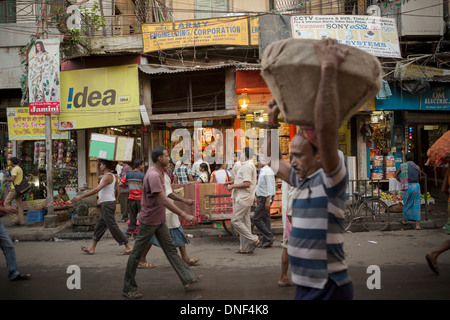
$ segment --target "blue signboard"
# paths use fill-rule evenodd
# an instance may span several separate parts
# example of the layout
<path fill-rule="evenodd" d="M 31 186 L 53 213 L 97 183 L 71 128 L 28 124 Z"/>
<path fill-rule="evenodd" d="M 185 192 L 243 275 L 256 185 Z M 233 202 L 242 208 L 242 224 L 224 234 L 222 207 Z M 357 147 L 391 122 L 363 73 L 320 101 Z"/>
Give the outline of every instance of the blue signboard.
<path fill-rule="evenodd" d="M 433 111 L 450 111 L 450 87 L 443 84 L 439 85 L 432 85 L 430 88 L 423 92 L 418 94 L 410 94 L 400 88 L 400 86 L 391 84 L 390 87 L 392 95 L 386 99 L 375 99 L 375 110 L 410 110 Z"/>

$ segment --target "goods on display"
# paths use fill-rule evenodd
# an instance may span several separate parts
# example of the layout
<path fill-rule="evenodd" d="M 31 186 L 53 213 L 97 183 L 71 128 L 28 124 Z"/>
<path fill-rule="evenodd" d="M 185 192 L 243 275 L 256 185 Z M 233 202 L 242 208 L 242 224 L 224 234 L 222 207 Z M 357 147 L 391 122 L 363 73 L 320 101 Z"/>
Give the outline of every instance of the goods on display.
<path fill-rule="evenodd" d="M 261 63 L 262 68 L 261 73 L 280 109 L 283 120 L 289 124 L 304 125 L 314 125 L 314 105 L 320 79 L 320 64 L 313 44 L 317 40 L 301 39 L 287 39 L 271 43 L 265 50 Z M 338 121 L 339 127 L 347 120 L 365 103 L 374 97 L 380 91 L 382 73 L 380 64 L 377 58 L 359 49 L 341 44 L 339 44 L 342 50 L 349 49 L 347 57 L 340 65 L 338 76 L 339 104 L 339 117 Z"/>

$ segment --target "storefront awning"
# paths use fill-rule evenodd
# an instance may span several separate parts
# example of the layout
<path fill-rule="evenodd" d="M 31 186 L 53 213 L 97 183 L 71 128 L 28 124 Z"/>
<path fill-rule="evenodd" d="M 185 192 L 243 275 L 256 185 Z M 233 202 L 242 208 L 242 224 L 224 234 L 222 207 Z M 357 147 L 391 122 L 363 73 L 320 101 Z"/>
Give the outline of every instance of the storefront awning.
<path fill-rule="evenodd" d="M 235 64 L 220 64 L 222 65 L 206 66 L 196 66 L 192 67 L 172 66 L 167 66 L 145 65 L 139 65 L 139 70 L 147 74 L 154 75 L 165 74 L 178 73 L 189 72 L 208 71 L 206 70 L 222 69 L 230 67 L 235 67 Z"/>
<path fill-rule="evenodd" d="M 179 121 L 183 120 L 187 121 L 188 120 L 193 120 L 216 119 L 220 119 L 233 118 L 237 115 L 236 110 L 225 109 L 225 110 L 208 111 L 200 112 L 193 112 L 175 113 L 159 114 L 153 115 L 149 115 L 149 119 L 152 123 L 155 122 Z"/>

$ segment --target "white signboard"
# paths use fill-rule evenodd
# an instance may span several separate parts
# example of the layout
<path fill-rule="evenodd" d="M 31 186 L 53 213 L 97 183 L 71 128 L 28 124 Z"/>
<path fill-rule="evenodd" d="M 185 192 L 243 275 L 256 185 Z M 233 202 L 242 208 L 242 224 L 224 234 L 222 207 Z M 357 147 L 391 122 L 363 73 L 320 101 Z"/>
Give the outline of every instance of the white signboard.
<path fill-rule="evenodd" d="M 391 18 L 384 18 L 376 16 L 329 15 L 316 15 L 314 16 L 292 16 L 291 21 L 293 38 L 311 39 L 332 38 L 337 39 L 339 43 L 356 47 L 378 57 L 401 58 L 398 36 L 395 19 Z"/>

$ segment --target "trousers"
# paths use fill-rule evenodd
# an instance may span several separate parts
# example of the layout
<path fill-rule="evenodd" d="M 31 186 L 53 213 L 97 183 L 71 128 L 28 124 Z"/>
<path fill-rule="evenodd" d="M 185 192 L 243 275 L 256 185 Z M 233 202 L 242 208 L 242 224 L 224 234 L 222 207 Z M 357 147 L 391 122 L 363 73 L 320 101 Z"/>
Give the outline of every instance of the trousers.
<path fill-rule="evenodd" d="M 116 202 L 114 201 L 101 202 L 101 214 L 97 221 L 92 239 L 96 241 L 100 241 L 106 230 L 109 230 L 114 239 L 121 245 L 128 243 L 128 241 L 124 234 L 119 228 L 115 219 Z"/>
<path fill-rule="evenodd" d="M 266 201 L 266 197 L 257 196 L 257 205 L 254 212 L 253 221 L 255 226 L 261 233 L 263 237 L 263 243 L 269 242 L 275 237 L 271 230 L 271 224 L 270 209 L 266 209 L 265 206 Z"/>
<path fill-rule="evenodd" d="M 249 244 L 254 243 L 258 240 L 258 236 L 251 233 L 251 220 L 250 216 L 251 206 L 244 206 L 237 202 L 233 201 L 233 215 L 231 219 L 231 223 L 235 231 L 239 234 L 240 244 L 240 251 L 247 251 Z"/>
<path fill-rule="evenodd" d="M 20 224 L 24 224 L 24 211 L 23 202 L 22 200 L 23 196 L 15 191 L 15 189 L 10 189 L 5 200 L 4 205 L 6 207 L 11 207 L 11 204 L 13 200 L 15 200 L 18 212 L 17 214 L 12 214 L 11 217 L 14 223 Z"/>
<path fill-rule="evenodd" d="M 138 288 L 135 277 L 138 264 L 143 253 L 148 245 L 151 238 L 155 235 L 166 257 L 182 282 L 183 286 L 185 286 L 191 282 L 195 277 L 194 273 L 191 270 L 178 254 L 168 229 L 165 223 L 163 224 L 151 226 L 140 223 L 139 227 L 139 231 L 132 250 L 129 257 L 125 274 L 123 292 L 127 293 L 130 292 L 136 292 Z"/>

